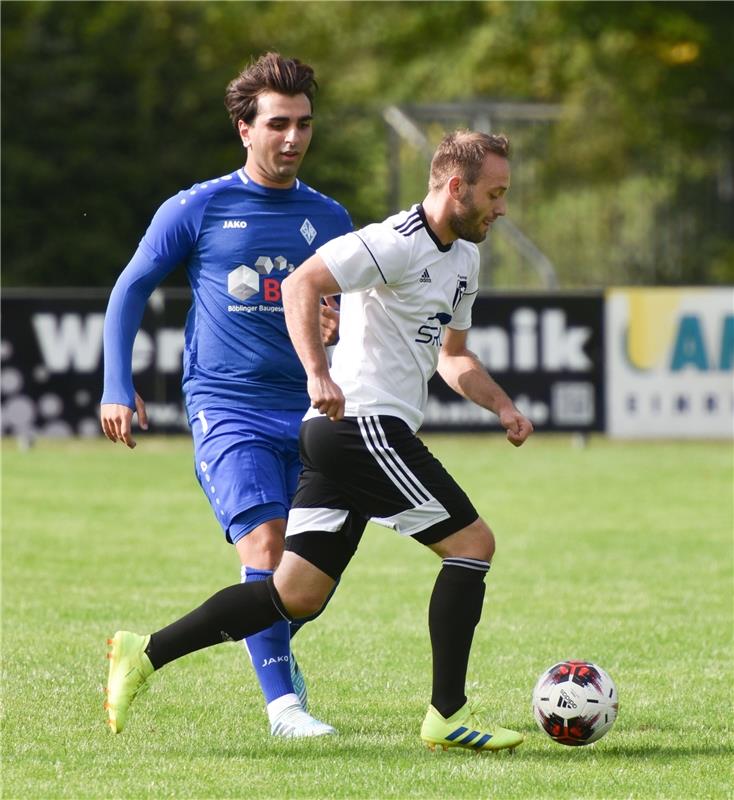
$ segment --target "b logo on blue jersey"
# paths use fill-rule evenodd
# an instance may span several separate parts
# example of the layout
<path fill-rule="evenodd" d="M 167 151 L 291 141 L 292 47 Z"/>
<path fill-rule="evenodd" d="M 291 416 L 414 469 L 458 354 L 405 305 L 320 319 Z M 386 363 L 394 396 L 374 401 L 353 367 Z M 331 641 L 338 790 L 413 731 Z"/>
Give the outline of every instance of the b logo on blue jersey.
<path fill-rule="evenodd" d="M 288 274 L 294 270 L 295 266 L 289 263 L 284 256 L 277 256 L 273 258 L 266 256 L 259 256 L 255 262 L 254 269 L 242 263 L 227 275 L 227 290 L 229 294 L 241 301 L 246 300 L 262 290 L 264 300 L 268 302 L 280 302 L 281 298 L 280 285 L 283 275 L 276 277 L 271 273 L 283 273 Z M 270 276 L 263 278 L 261 287 L 260 276 Z"/>

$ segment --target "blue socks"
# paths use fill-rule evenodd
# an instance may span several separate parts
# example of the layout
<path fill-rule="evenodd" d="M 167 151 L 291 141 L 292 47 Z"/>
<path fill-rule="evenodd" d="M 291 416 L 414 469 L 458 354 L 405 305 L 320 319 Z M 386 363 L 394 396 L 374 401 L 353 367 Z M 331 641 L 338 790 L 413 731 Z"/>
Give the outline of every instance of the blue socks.
<path fill-rule="evenodd" d="M 267 704 L 286 695 L 295 695 L 290 670 L 290 625 L 285 619 L 276 622 L 270 627 L 245 639 L 243 643 L 250 657 Z M 273 574 L 273 570 L 258 569 L 248 566 L 241 566 L 241 582 L 246 583 L 265 580 Z"/>

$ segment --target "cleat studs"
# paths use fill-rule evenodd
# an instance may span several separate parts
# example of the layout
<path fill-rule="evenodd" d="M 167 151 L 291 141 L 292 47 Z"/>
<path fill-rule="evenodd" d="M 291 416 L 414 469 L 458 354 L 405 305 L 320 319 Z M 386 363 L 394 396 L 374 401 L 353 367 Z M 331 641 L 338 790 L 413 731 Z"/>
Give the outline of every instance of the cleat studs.
<path fill-rule="evenodd" d="M 107 645 L 112 645 L 113 643 L 113 639 L 109 638 L 108 637 L 106 641 Z"/>
<path fill-rule="evenodd" d="M 444 744 L 441 745 L 443 751 L 445 752 L 448 751 L 449 748 L 448 745 Z"/>
<path fill-rule="evenodd" d="M 112 654 L 113 653 L 109 652 L 106 654 L 106 658 L 109 660 L 113 659 L 112 658 Z"/>

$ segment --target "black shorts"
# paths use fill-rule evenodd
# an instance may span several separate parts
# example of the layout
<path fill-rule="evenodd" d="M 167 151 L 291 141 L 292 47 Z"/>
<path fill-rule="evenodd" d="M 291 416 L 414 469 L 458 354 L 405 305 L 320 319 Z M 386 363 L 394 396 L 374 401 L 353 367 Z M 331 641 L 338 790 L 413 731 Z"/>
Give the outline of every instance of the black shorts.
<path fill-rule="evenodd" d="M 433 544 L 473 523 L 479 515 L 468 497 L 440 463 L 402 420 L 387 415 L 343 419 L 335 423 L 324 417 L 316 417 L 303 422 L 300 434 L 301 459 L 304 465 L 288 518 L 286 549 L 295 552 L 334 578 L 339 577 L 354 553 L 368 520 L 389 527 L 426 545 Z"/>

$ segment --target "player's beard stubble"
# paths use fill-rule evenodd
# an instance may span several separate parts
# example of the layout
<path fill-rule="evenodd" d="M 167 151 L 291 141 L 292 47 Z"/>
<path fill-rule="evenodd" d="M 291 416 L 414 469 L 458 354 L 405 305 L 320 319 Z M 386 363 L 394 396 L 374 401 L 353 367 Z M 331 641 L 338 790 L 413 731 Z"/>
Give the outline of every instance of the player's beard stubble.
<path fill-rule="evenodd" d="M 448 218 L 448 223 L 453 233 L 460 239 L 475 243 L 479 243 L 485 240 L 489 227 L 485 227 L 483 223 L 485 216 L 475 203 L 468 189 L 460 200 L 463 207 L 462 212 L 453 214 Z"/>

